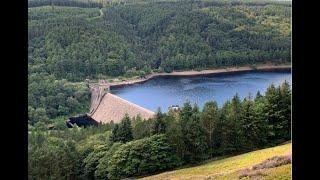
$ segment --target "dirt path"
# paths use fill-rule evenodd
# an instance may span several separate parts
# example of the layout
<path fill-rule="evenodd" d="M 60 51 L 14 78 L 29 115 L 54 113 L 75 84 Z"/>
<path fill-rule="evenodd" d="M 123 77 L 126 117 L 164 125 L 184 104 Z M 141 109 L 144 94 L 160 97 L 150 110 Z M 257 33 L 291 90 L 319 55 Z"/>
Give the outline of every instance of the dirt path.
<path fill-rule="evenodd" d="M 94 17 L 86 18 L 90 21 L 95 20 L 103 17 L 104 15 L 104 13 L 102 9 L 103 8 L 99 9 L 100 15 Z"/>
<path fill-rule="evenodd" d="M 100 17 L 103 17 L 104 13 L 103 13 L 102 9 L 98 10 L 100 11 Z"/>

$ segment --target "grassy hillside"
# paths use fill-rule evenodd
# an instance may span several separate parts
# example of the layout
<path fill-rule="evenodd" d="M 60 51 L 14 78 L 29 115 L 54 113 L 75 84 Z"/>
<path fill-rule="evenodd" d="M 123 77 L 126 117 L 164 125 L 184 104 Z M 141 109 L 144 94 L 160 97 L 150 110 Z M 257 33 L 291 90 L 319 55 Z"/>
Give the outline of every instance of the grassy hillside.
<path fill-rule="evenodd" d="M 201 179 L 240 179 L 239 177 L 245 169 L 249 168 L 266 160 L 275 156 L 281 156 L 291 154 L 292 144 L 290 143 L 284 145 L 278 146 L 271 148 L 264 149 L 244 154 L 218 160 L 214 160 L 199 166 L 188 168 L 162 173 L 161 174 L 144 178 L 143 179 Z M 278 166 L 278 167 L 262 169 L 260 173 L 251 171 L 253 174 L 257 174 L 257 177 L 263 179 L 292 179 L 291 171 L 292 165 L 288 164 L 286 165 Z M 249 178 L 246 177 L 242 179 Z"/>

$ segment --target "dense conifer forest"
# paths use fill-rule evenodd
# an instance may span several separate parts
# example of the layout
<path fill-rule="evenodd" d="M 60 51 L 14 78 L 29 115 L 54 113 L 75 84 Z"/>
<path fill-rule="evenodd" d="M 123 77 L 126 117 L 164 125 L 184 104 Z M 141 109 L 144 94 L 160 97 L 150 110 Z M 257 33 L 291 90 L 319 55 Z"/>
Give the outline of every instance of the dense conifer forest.
<path fill-rule="evenodd" d="M 214 4 L 197 1 L 192 2 L 170 2 L 106 6 L 101 9 L 97 7 L 84 8 L 76 3 L 75 7 L 55 6 L 55 1 L 51 1 L 53 5 L 30 8 L 28 16 L 29 22 L 29 55 L 30 73 L 37 73 L 46 72 L 52 74 L 58 79 L 66 79 L 72 81 L 81 81 L 87 78 L 92 79 L 109 76 L 128 76 L 141 73 L 147 73 L 151 70 L 167 71 L 241 65 L 268 62 L 281 63 L 290 62 L 291 31 L 290 26 L 291 8 L 290 4 L 268 4 L 264 5 L 252 3 L 222 3 Z"/>
<path fill-rule="evenodd" d="M 28 71 L 29 77 L 28 90 L 29 120 L 31 124 L 51 121 L 56 122 L 63 117 L 88 112 L 90 93 L 85 80 L 107 79 L 117 77 L 123 78 L 137 76 L 143 76 L 152 72 L 169 72 L 173 71 L 247 65 L 271 62 L 277 64 L 288 63 L 291 59 L 291 2 L 255 1 L 156 1 L 129 0 L 125 1 L 71 0 L 29 0 L 28 21 Z"/>
<path fill-rule="evenodd" d="M 51 0 L 28 0 L 28 159 L 28 179 L 119 179 L 129 177 L 139 177 L 161 172 L 183 166 L 191 165 L 216 157 L 240 153 L 275 145 L 291 139 L 291 90 L 287 81 L 278 87 L 271 85 L 263 95 L 259 93 L 254 97 L 240 98 L 236 95 L 219 108 L 214 100 L 206 103 L 203 109 L 186 101 L 180 112 L 162 113 L 160 109 L 152 120 L 143 120 L 138 116 L 132 119 L 126 116 L 119 124 L 110 123 L 93 127 L 82 128 L 78 127 L 66 128 L 66 117 L 89 111 L 90 96 L 88 80 L 139 77 L 155 72 L 166 72 L 231 67 L 245 65 L 256 65 L 265 63 L 280 64 L 291 63 L 291 2 L 247 0 L 239 1 L 229 0 Z"/>
<path fill-rule="evenodd" d="M 138 116 L 132 119 L 127 116 L 123 118 L 120 124 L 109 123 L 96 127 L 78 128 L 80 127 L 68 128 L 64 126 L 50 130 L 33 126 L 29 126 L 28 167 L 29 179 L 122 179 L 128 177 L 139 177 L 161 172 L 185 165 L 193 165 L 212 158 L 229 155 L 237 154 L 275 145 L 282 143 L 291 139 L 291 90 L 290 85 L 286 82 L 278 87 L 271 85 L 266 91 L 264 96 L 259 93 L 254 97 L 249 96 L 242 100 L 236 95 L 219 108 L 214 100 L 207 102 L 202 110 L 186 101 L 180 112 L 169 111 L 168 113 L 157 112 L 154 118 L 149 120 L 143 120 Z"/>

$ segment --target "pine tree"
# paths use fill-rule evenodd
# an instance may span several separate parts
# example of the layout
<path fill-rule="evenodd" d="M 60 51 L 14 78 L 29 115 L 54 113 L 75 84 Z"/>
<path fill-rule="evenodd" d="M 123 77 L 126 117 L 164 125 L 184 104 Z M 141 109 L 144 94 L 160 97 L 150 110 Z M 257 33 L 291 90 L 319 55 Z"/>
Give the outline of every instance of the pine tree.
<path fill-rule="evenodd" d="M 281 141 L 281 139 L 280 135 L 283 128 L 283 126 L 281 122 L 281 112 L 280 114 L 281 109 L 279 108 L 280 102 L 280 88 L 276 88 L 273 83 L 267 89 L 265 97 L 266 101 L 266 113 L 268 121 L 268 141 L 271 143 L 275 143 L 275 144 Z"/>
<path fill-rule="evenodd" d="M 132 118 L 133 131 L 132 129 L 134 139 L 139 139 L 150 136 L 150 129 L 149 125 L 151 121 L 147 121 L 143 120 L 139 114 L 133 119 Z"/>
<path fill-rule="evenodd" d="M 133 136 L 131 122 L 130 117 L 126 113 L 125 116 L 121 121 L 119 125 L 117 123 L 116 125 L 112 132 L 112 134 L 110 140 L 113 142 L 120 142 L 124 143 L 133 140 Z"/>
<path fill-rule="evenodd" d="M 256 97 L 254 104 L 254 116 L 258 124 L 259 130 L 259 139 L 257 143 L 259 147 L 261 147 L 266 146 L 267 142 L 268 132 L 268 125 L 266 113 L 265 114 L 266 105 L 264 97 L 263 96 L 257 99 Z"/>
<path fill-rule="evenodd" d="M 159 108 L 154 118 L 153 125 L 151 131 L 152 135 L 157 134 L 162 134 L 166 132 L 166 125 L 165 118 L 165 114 L 162 113 L 160 108 Z"/>
<path fill-rule="evenodd" d="M 179 115 L 180 123 L 183 130 L 184 128 L 184 127 L 186 123 L 187 122 L 188 122 L 193 112 L 192 111 L 192 107 L 190 103 L 191 102 L 186 102 L 182 108 L 181 112 L 180 113 L 180 117 Z"/>
<path fill-rule="evenodd" d="M 177 115 L 179 115 L 178 113 L 171 111 L 169 111 L 165 119 L 166 123 L 166 135 L 168 139 L 168 141 L 173 148 L 180 159 L 184 158 L 183 157 L 184 149 L 185 146 L 184 143 L 183 139 L 184 140 L 180 124 L 179 124 Z"/>
<path fill-rule="evenodd" d="M 231 153 L 236 152 L 237 146 L 237 139 L 236 126 L 234 120 L 231 115 L 232 108 L 231 103 L 230 101 L 226 101 L 223 106 L 220 112 L 220 120 L 219 127 L 221 134 L 220 143 L 221 141 L 220 146 L 218 150 L 218 154 L 221 155 L 223 155 Z"/>
<path fill-rule="evenodd" d="M 282 136 L 287 140 L 291 139 L 291 91 L 289 83 L 286 81 L 281 85 L 280 90 L 280 97 L 281 95 L 280 107 L 279 107 L 282 111 L 281 110 L 282 116 L 280 117 L 284 118 L 281 120 L 283 127 L 283 129 L 280 136 Z"/>
<path fill-rule="evenodd" d="M 242 126 L 243 122 L 241 118 L 242 112 L 242 103 L 237 93 L 232 99 L 231 102 L 231 110 L 229 120 L 230 125 L 229 126 L 232 131 L 234 131 L 235 132 L 231 132 L 231 136 L 235 152 L 236 151 L 241 151 L 244 147 L 245 146 L 244 141 L 244 136 L 245 132 L 243 131 Z"/>
<path fill-rule="evenodd" d="M 200 119 L 200 113 L 198 107 L 195 105 L 191 110 L 191 116 L 186 119 L 185 123 L 185 129 L 182 129 L 182 134 L 184 139 L 185 149 L 186 150 L 183 158 L 185 162 L 189 163 L 193 163 L 203 159 L 207 156 L 207 151 L 206 134 L 205 130 L 202 125 Z"/>
<path fill-rule="evenodd" d="M 245 142 L 246 146 L 245 147 L 246 150 L 250 150 L 258 146 L 259 142 L 260 134 L 259 121 L 258 123 L 256 116 L 255 118 L 254 106 L 254 102 L 249 98 L 245 98 L 244 102 L 243 100 L 242 111 L 242 119 L 243 127 L 242 127 L 244 132 Z"/>
<path fill-rule="evenodd" d="M 275 127 L 274 125 L 276 121 L 276 115 L 275 117 L 276 111 L 276 105 L 278 100 L 276 96 L 277 96 L 276 91 L 274 84 L 271 84 L 267 89 L 266 94 L 265 92 L 266 106 L 266 113 L 268 125 L 268 142 L 273 142 L 273 141 L 275 138 Z"/>
<path fill-rule="evenodd" d="M 255 101 L 259 101 L 259 100 L 263 99 L 263 97 L 260 92 L 259 90 L 256 94 L 255 99 Z"/>
<path fill-rule="evenodd" d="M 110 141 L 115 142 L 121 141 L 119 139 L 119 124 L 115 124 L 113 130 L 112 129 L 112 134 L 110 136 Z"/>
<path fill-rule="evenodd" d="M 207 144 L 209 148 L 211 157 L 213 156 L 214 148 L 213 135 L 217 125 L 218 118 L 218 107 L 216 102 L 214 101 L 210 101 L 212 102 L 207 102 L 204 106 L 203 112 L 201 114 L 201 119 L 203 126 L 206 131 L 207 137 Z"/>
<path fill-rule="evenodd" d="M 127 113 L 124 118 L 122 120 L 120 124 L 119 132 L 120 140 L 120 141 L 124 143 L 129 141 L 133 140 L 133 136 L 132 131 L 131 121 Z"/>

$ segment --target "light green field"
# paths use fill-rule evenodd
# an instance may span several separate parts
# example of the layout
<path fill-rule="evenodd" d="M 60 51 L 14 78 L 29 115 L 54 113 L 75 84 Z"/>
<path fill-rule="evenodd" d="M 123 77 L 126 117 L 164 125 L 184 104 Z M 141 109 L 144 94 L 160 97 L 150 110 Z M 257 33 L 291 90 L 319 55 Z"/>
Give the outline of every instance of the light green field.
<path fill-rule="evenodd" d="M 144 179 L 171 179 L 169 180 L 178 179 L 227 179 L 239 179 L 239 171 L 248 168 L 250 168 L 254 165 L 258 164 L 267 159 L 276 156 L 291 154 L 292 150 L 292 144 L 288 142 L 288 144 L 260 150 L 219 160 L 214 160 L 202 165 L 194 167 L 177 170 L 163 173 L 156 175 L 143 178 Z M 291 171 L 292 167 L 291 163 L 286 165 L 280 166 L 275 168 L 265 169 L 261 171 L 261 175 L 254 178 L 259 179 L 279 179 L 284 180 L 291 179 L 292 176 Z M 245 179 L 251 179 L 249 178 L 242 178 Z"/>

